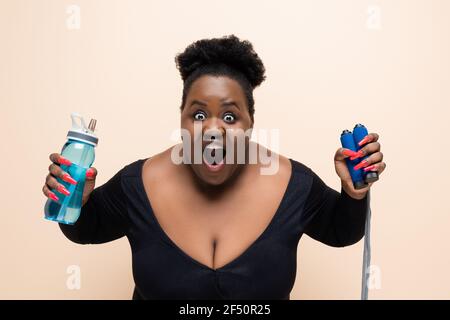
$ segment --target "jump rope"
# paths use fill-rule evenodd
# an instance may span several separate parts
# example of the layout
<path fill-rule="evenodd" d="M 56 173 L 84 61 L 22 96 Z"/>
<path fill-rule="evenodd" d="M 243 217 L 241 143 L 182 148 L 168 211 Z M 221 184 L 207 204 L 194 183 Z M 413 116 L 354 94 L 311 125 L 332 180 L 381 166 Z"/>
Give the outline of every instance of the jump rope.
<path fill-rule="evenodd" d="M 361 300 L 368 300 L 368 289 L 369 271 L 371 256 L 370 231 L 371 227 L 370 189 L 367 193 L 367 211 L 365 225 L 364 249 L 363 254 L 362 277 Z M 352 158 L 346 158 L 346 163 L 354 185 L 355 189 L 362 189 L 368 186 L 369 183 L 377 181 L 379 177 L 377 172 L 373 171 L 369 171 L 365 172 L 361 169 L 355 170 L 354 167 L 369 156 L 365 156 L 363 157 L 354 159 Z M 368 130 L 363 124 L 356 124 L 352 132 L 348 130 L 343 130 L 340 138 L 342 146 L 343 147 L 353 151 L 357 152 L 363 147 L 358 144 L 364 137 L 368 135 Z"/>

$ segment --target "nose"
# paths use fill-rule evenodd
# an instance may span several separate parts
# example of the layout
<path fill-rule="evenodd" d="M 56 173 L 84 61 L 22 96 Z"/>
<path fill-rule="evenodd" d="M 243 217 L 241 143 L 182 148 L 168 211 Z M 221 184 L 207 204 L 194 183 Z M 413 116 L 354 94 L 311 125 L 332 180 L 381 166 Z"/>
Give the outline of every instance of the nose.
<path fill-rule="evenodd" d="M 225 136 L 225 129 L 223 126 L 222 122 L 217 120 L 214 116 L 213 118 L 210 118 L 203 122 L 203 132 L 204 139 L 208 141 L 212 141 L 216 139 L 223 140 Z"/>

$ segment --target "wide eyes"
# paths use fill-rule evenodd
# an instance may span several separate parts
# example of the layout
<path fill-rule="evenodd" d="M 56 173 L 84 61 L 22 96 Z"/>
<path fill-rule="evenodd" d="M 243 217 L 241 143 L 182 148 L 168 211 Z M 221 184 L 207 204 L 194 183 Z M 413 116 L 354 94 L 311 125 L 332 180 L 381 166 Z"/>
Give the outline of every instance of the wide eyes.
<path fill-rule="evenodd" d="M 206 119 L 206 115 L 203 112 L 199 111 L 194 114 L 194 119 L 197 121 L 202 121 Z"/>
<path fill-rule="evenodd" d="M 235 120 L 235 116 L 233 114 L 229 113 L 225 114 L 223 118 L 225 122 L 230 123 L 234 122 Z"/>
<path fill-rule="evenodd" d="M 232 123 L 236 121 L 236 118 L 234 114 L 232 113 L 225 113 L 223 116 L 223 120 L 228 123 Z M 206 114 L 202 111 L 196 111 L 193 116 L 195 121 L 202 121 L 206 119 Z"/>

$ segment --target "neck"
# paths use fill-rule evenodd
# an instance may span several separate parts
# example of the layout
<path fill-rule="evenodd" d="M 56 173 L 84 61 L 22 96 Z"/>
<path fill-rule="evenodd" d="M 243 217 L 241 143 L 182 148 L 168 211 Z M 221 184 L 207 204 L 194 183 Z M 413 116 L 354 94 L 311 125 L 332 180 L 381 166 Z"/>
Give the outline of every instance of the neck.
<path fill-rule="evenodd" d="M 232 190 L 234 186 L 236 186 L 242 178 L 244 174 L 248 169 L 248 164 L 236 164 L 236 167 L 231 176 L 227 179 L 222 184 L 218 185 L 210 184 L 199 178 L 191 168 L 188 169 L 191 172 L 191 176 L 197 189 L 208 198 L 212 200 L 219 198 L 225 195 L 227 191 Z"/>

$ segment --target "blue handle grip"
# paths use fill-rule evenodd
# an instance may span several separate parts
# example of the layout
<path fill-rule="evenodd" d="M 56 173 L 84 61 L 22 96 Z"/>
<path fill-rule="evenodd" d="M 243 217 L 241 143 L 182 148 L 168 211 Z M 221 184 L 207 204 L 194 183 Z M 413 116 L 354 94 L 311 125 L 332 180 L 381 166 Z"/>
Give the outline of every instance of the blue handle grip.
<path fill-rule="evenodd" d="M 353 130 L 353 136 L 355 144 L 357 151 L 362 148 L 358 144 L 364 137 L 368 135 L 368 131 L 366 127 L 364 125 L 360 124 L 356 124 Z M 364 180 L 367 183 L 373 182 L 378 180 L 378 174 L 376 171 L 372 171 L 364 172 L 363 170 L 363 174 Z M 359 159 L 361 161 L 369 156 L 365 156 Z"/>
<path fill-rule="evenodd" d="M 350 158 L 345 158 L 348 170 L 352 179 L 353 183 L 355 189 L 361 189 L 367 186 L 364 180 L 364 177 L 362 169 L 355 170 L 354 167 L 362 160 L 359 158 L 350 161 Z M 342 147 L 343 147 L 356 152 L 357 148 L 355 142 L 352 132 L 348 130 L 344 130 L 342 133 L 340 138 Z"/>

